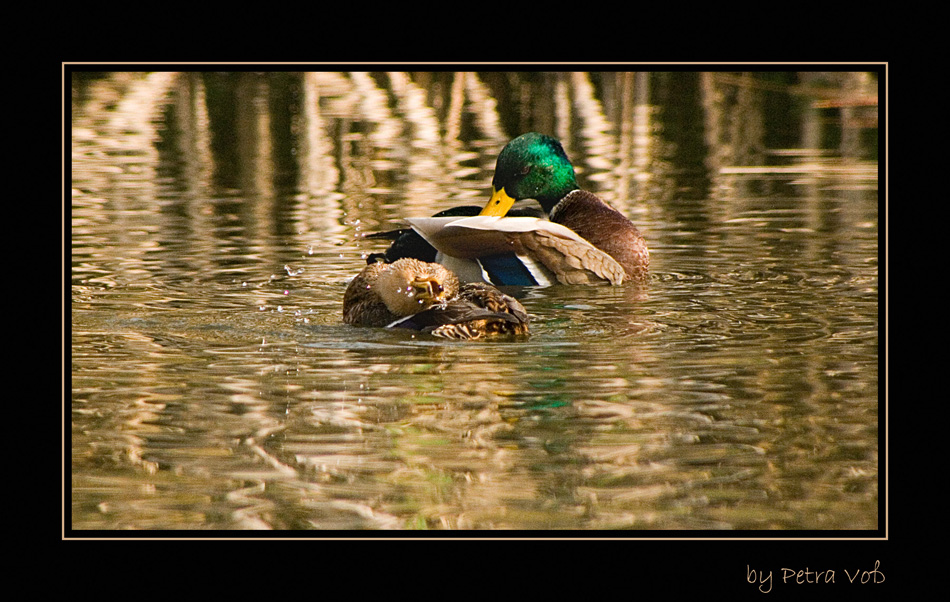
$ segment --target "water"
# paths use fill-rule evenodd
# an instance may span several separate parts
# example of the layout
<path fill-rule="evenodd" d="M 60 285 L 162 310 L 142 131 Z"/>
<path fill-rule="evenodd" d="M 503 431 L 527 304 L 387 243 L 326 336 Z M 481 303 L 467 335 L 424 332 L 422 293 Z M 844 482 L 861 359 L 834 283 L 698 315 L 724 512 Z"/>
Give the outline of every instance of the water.
<path fill-rule="evenodd" d="M 873 530 L 879 528 L 878 281 L 879 237 L 875 80 L 865 74 L 364 74 L 206 74 L 153 73 L 74 77 L 72 110 L 70 484 L 67 522 L 73 529 L 558 530 Z M 532 336 L 524 341 L 462 342 L 341 324 L 341 300 L 347 282 L 382 245 L 361 238 L 407 217 L 486 200 L 495 156 L 508 139 L 531 128 L 561 137 L 583 183 L 632 217 L 651 245 L 651 281 L 647 287 L 560 287 L 514 290 L 532 315 Z"/>

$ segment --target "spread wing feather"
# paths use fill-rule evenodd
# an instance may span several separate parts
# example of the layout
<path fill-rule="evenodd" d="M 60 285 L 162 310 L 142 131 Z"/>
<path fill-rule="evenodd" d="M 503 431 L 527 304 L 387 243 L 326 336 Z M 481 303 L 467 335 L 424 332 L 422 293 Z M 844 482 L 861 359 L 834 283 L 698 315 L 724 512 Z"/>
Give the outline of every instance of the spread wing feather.
<path fill-rule="evenodd" d="M 621 284 L 626 274 L 622 266 L 609 255 L 598 249 L 568 228 L 556 223 L 531 217 L 510 217 L 477 216 L 469 217 L 412 218 L 406 221 L 435 248 L 447 255 L 464 259 L 471 259 L 482 256 L 506 253 L 529 254 L 548 269 L 564 284 L 588 284 L 606 280 L 614 284 Z"/>

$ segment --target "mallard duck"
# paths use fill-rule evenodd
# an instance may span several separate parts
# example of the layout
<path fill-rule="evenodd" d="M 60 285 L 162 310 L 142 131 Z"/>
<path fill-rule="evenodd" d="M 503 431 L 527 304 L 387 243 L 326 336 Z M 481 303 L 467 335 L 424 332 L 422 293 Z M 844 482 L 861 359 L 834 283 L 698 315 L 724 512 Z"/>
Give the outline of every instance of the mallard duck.
<path fill-rule="evenodd" d="M 385 253 L 371 255 L 369 261 L 391 261 L 407 255 L 443 264 L 455 271 L 463 281 L 484 281 L 499 285 L 585 284 L 603 282 L 645 281 L 648 276 L 649 254 L 645 241 L 631 221 L 593 194 L 579 188 L 573 167 L 559 142 L 552 137 L 532 132 L 518 137 L 507 144 L 497 159 L 491 199 L 482 210 L 471 206 L 453 208 L 429 218 L 406 219 L 412 229 L 380 234 L 396 239 Z M 511 210 L 514 204 L 528 199 L 536 201 L 548 221 L 527 209 Z"/>
<path fill-rule="evenodd" d="M 412 258 L 402 258 L 390 263 L 377 262 L 366 266 L 348 285 L 344 294 L 343 307 L 343 321 L 352 325 L 420 330 L 441 337 L 460 339 L 475 339 L 493 335 L 511 334 L 518 335 L 528 334 L 528 313 L 517 300 L 484 283 L 468 283 L 461 286 L 456 275 L 443 265 L 425 262 Z"/>

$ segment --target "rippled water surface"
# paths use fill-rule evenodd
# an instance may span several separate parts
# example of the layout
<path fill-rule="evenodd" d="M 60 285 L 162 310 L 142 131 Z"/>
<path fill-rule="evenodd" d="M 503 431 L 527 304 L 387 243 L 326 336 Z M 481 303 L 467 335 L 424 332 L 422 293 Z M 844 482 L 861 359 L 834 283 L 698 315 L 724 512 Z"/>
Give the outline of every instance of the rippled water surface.
<path fill-rule="evenodd" d="M 266 74 L 73 74 L 71 117 L 71 390 L 67 441 L 71 472 L 67 522 L 73 529 L 233 529 L 868 530 L 879 529 L 879 199 L 877 161 L 877 82 L 871 74 L 518 73 L 292 73 Z M 651 249 L 651 279 L 648 287 L 554 287 L 513 290 L 532 315 L 530 339 L 513 341 L 462 342 L 341 324 L 341 299 L 347 282 L 382 245 L 362 236 L 453 205 L 487 202 L 495 156 L 509 139 L 529 129 L 559 136 L 578 169 L 581 183 L 621 209 L 640 227 Z"/>

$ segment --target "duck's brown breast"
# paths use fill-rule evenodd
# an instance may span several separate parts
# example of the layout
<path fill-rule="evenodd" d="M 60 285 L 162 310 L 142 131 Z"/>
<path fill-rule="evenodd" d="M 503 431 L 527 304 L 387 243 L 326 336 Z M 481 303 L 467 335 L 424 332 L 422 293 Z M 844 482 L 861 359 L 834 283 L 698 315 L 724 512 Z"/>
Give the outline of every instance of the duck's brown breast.
<path fill-rule="evenodd" d="M 608 254 L 621 264 L 631 280 L 643 280 L 647 277 L 649 265 L 649 254 L 647 246 L 639 231 L 630 220 L 592 193 L 582 190 L 575 190 L 567 195 L 552 209 L 550 220 L 569 228 L 599 249 Z"/>

